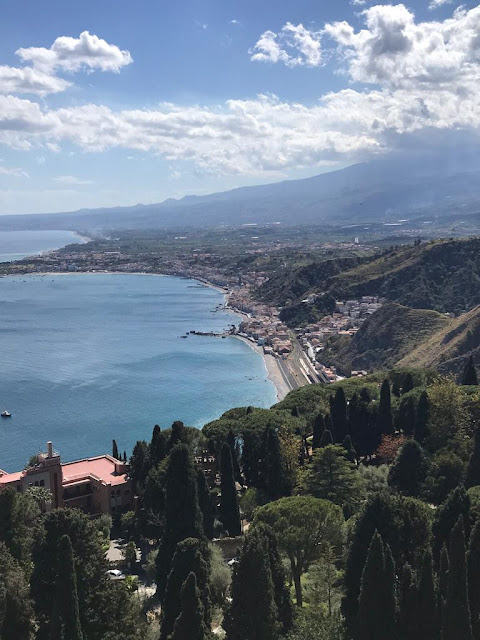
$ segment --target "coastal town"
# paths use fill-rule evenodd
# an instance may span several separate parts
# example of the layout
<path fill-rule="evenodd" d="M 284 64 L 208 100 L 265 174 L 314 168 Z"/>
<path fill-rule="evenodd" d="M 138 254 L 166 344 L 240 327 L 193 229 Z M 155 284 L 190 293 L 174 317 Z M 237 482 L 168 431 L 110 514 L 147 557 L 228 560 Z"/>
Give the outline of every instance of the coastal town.
<path fill-rule="evenodd" d="M 334 311 L 313 323 L 291 329 L 280 319 L 280 308 L 261 302 L 255 292 L 270 279 L 270 271 L 245 268 L 235 271 L 214 252 L 200 249 L 161 255 L 157 252 L 114 250 L 111 246 L 106 250 L 89 249 L 88 244 L 64 248 L 3 266 L 2 272 L 19 274 L 36 273 L 134 273 L 171 275 L 194 279 L 207 285 L 216 287 L 225 294 L 225 307 L 242 316 L 240 324 L 233 332 L 238 337 L 242 338 L 263 355 L 269 375 L 277 390 L 279 400 L 293 389 L 312 383 L 332 383 L 341 378 L 335 368 L 322 363 L 322 353 L 328 340 L 333 336 L 353 337 L 367 318 L 381 307 L 383 300 L 368 295 L 354 300 L 336 301 Z M 315 302 L 315 296 L 311 295 L 302 300 L 302 304 L 308 305 Z M 358 243 L 346 244 L 342 248 L 347 251 L 358 248 Z M 353 376 L 367 375 L 365 371 L 352 371 Z M 263 248 L 251 248 L 250 254 L 258 254 Z"/>

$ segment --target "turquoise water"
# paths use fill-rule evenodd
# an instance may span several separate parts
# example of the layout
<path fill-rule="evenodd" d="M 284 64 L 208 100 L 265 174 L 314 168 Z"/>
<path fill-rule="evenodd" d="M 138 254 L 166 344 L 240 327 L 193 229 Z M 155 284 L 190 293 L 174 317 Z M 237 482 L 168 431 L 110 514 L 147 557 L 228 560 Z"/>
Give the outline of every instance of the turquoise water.
<path fill-rule="evenodd" d="M 7 262 L 34 255 L 62 247 L 68 244 L 81 242 L 81 238 L 73 232 L 61 230 L 49 230 L 47 231 L 0 231 L 0 262 Z"/>
<path fill-rule="evenodd" d="M 0 410 L 9 409 L 13 418 L 0 420 L 0 468 L 9 471 L 21 469 L 32 453 L 45 449 L 46 440 L 52 440 L 64 461 L 111 452 L 111 440 L 115 438 L 121 451 L 129 452 L 137 439 L 150 438 L 154 423 L 167 427 L 176 419 L 198 428 L 233 406 L 255 405 L 266 407 L 275 402 L 275 389 L 267 379 L 263 358 L 238 339 L 190 336 L 186 339 L 179 338 L 189 330 L 220 331 L 239 319 L 227 311 L 211 312 L 224 301 L 222 293 L 195 282 L 178 278 L 135 275 L 72 274 L 68 275 L 0 278 Z"/>

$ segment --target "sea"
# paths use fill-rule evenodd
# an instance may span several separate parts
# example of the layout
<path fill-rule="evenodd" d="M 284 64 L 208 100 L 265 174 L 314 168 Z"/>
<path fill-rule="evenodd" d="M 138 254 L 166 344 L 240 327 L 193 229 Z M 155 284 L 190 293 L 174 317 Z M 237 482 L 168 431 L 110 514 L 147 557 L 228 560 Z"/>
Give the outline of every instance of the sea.
<path fill-rule="evenodd" d="M 74 232 L 62 230 L 44 230 L 34 231 L 0 231 L 0 262 L 7 262 L 21 259 L 25 257 L 60 248 L 68 244 L 82 242 L 85 240 Z"/>
<path fill-rule="evenodd" d="M 129 454 L 138 439 L 150 439 L 155 423 L 166 429 L 176 419 L 199 428 L 232 407 L 251 405 L 268 408 L 276 401 L 275 387 L 268 379 L 263 358 L 242 341 L 232 337 L 185 336 L 189 331 L 219 332 L 240 321 L 238 316 L 221 308 L 225 298 L 220 291 L 191 280 L 176 277 L 124 274 L 71 274 L 0 277 L 0 410 L 9 410 L 13 417 L 0 419 L 0 468 L 7 471 L 21 470 L 32 454 L 45 450 L 47 440 L 51 440 L 65 462 L 111 452 L 114 438 L 121 452 Z"/>

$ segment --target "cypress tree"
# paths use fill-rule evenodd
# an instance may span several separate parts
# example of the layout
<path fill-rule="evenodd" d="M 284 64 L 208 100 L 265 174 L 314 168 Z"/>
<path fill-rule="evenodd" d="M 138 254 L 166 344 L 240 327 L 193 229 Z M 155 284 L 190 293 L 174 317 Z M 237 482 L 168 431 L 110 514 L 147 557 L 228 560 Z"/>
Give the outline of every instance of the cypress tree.
<path fill-rule="evenodd" d="M 156 466 L 160 462 L 166 457 L 168 449 L 168 442 L 164 432 L 162 432 L 158 424 L 153 427 L 152 437 L 150 445 L 150 455 L 152 466 Z"/>
<path fill-rule="evenodd" d="M 227 436 L 227 442 L 230 447 L 232 456 L 232 460 L 235 480 L 240 483 L 242 483 L 241 471 L 238 458 L 236 453 L 237 449 L 237 444 L 235 435 L 231 429 Z"/>
<path fill-rule="evenodd" d="M 183 422 L 179 421 L 175 421 L 172 425 L 171 429 L 171 433 L 169 443 L 169 451 L 176 445 L 181 443 L 185 444 L 187 439 L 186 432 Z"/>
<path fill-rule="evenodd" d="M 402 430 L 405 435 L 409 436 L 413 434 L 416 421 L 415 402 L 413 397 L 409 396 L 401 399 L 396 416 L 396 420 L 397 428 Z"/>
<path fill-rule="evenodd" d="M 433 563 L 431 551 L 427 549 L 423 557 L 420 579 L 416 596 L 417 597 L 416 634 L 411 637 L 418 638 L 418 640 L 434 640 L 439 637 L 440 630 L 438 604 L 438 597 L 433 570 Z"/>
<path fill-rule="evenodd" d="M 234 478 L 231 449 L 225 442 L 222 448 L 220 464 L 221 488 L 220 515 L 220 519 L 229 536 L 233 537 L 241 535 L 241 524 L 238 499 Z"/>
<path fill-rule="evenodd" d="M 474 448 L 469 461 L 465 481 L 465 486 L 467 489 L 474 486 L 480 485 L 480 427 L 477 426 L 474 433 Z"/>
<path fill-rule="evenodd" d="M 406 394 L 414 388 L 414 382 L 412 374 L 410 372 L 406 374 L 406 375 L 403 382 L 402 393 L 402 394 Z"/>
<path fill-rule="evenodd" d="M 449 566 L 449 558 L 446 543 L 444 543 L 441 551 L 438 578 L 439 600 L 439 604 L 442 611 L 447 597 L 448 580 Z"/>
<path fill-rule="evenodd" d="M 418 495 L 425 480 L 428 468 L 427 461 L 421 446 L 414 440 L 408 440 L 400 449 L 394 462 L 390 468 L 388 476 L 388 484 L 396 489 L 401 493 L 405 495 L 414 497 Z"/>
<path fill-rule="evenodd" d="M 410 564 L 407 563 L 404 567 L 402 572 L 399 592 L 398 597 L 398 609 L 399 607 L 398 617 L 399 637 L 403 640 L 412 640 L 416 637 L 418 609 L 417 604 L 418 592 L 415 575 Z"/>
<path fill-rule="evenodd" d="M 290 594 L 290 590 L 286 583 L 286 576 L 281 557 L 278 548 L 277 538 L 272 528 L 262 522 L 255 526 L 255 534 L 264 536 L 268 549 L 272 579 L 274 590 L 274 597 L 277 608 L 279 620 L 281 624 L 281 630 L 282 634 L 288 633 L 292 627 L 294 614 L 292 600 Z"/>
<path fill-rule="evenodd" d="M 331 432 L 328 430 L 324 430 L 324 431 L 321 437 L 319 445 L 319 448 L 323 448 L 329 445 L 333 445 L 333 438 Z"/>
<path fill-rule="evenodd" d="M 196 471 L 193 462 L 189 449 L 185 444 L 177 444 L 172 450 L 169 457 L 166 473 L 165 490 L 165 521 L 164 534 L 160 542 L 156 564 L 157 572 L 156 579 L 158 597 L 163 599 L 167 579 L 177 544 L 188 537 L 203 539 L 202 515 L 199 507 Z"/>
<path fill-rule="evenodd" d="M 208 631 L 204 622 L 204 613 L 199 591 L 197 587 L 197 581 L 194 573 L 190 572 L 181 590 L 181 612 L 177 619 L 176 619 L 173 632 L 168 640 L 205 640 L 208 636 Z"/>
<path fill-rule="evenodd" d="M 125 450 L 124 449 L 123 456 L 123 462 L 126 463 L 127 463 L 127 455 Z"/>
<path fill-rule="evenodd" d="M 112 457 L 117 460 L 119 460 L 119 453 L 117 444 L 115 439 L 113 439 L 112 442 Z"/>
<path fill-rule="evenodd" d="M 470 499 L 463 486 L 457 488 L 451 492 L 443 504 L 437 508 L 432 526 L 433 542 L 432 549 L 434 561 L 438 563 L 442 547 L 444 543 L 448 543 L 449 535 L 461 514 L 462 515 L 466 534 L 468 538 L 469 533 L 470 511 Z"/>
<path fill-rule="evenodd" d="M 442 640 L 471 640 L 472 634 L 467 588 L 467 574 L 465 548 L 465 539 L 463 523 L 463 518 L 461 515 L 451 532 L 449 550 L 449 557 L 450 561 L 447 584 L 447 595 L 442 627 Z"/>
<path fill-rule="evenodd" d="M 80 623 L 79 614 L 79 608 L 77 590 L 77 580 L 71 541 L 69 535 L 64 535 L 60 540 L 58 549 L 57 566 L 57 575 L 50 634 L 51 640 L 63 640 L 64 638 L 70 640 L 82 640 L 83 636 Z"/>
<path fill-rule="evenodd" d="M 421 445 L 429 436 L 429 430 L 428 426 L 430 411 L 428 396 L 426 391 L 423 391 L 420 396 L 415 413 L 414 433 L 414 437 Z"/>
<path fill-rule="evenodd" d="M 197 471 L 197 485 L 199 506 L 203 517 L 203 527 L 205 535 L 209 540 L 212 540 L 214 536 L 214 531 L 215 509 L 205 475 L 202 469 L 198 468 Z"/>
<path fill-rule="evenodd" d="M 335 443 L 342 443 L 348 432 L 349 424 L 348 426 L 347 410 L 347 406 L 345 394 L 343 387 L 339 387 L 335 394 L 334 398 L 331 404 L 331 416 L 333 432 L 332 433 Z"/>
<path fill-rule="evenodd" d="M 477 521 L 471 533 L 467 562 L 468 589 L 469 597 L 469 602 L 472 626 L 472 633 L 474 640 L 480 640 L 480 521 Z"/>
<path fill-rule="evenodd" d="M 461 385 L 478 385 L 478 380 L 476 370 L 474 365 L 473 356 L 471 355 L 468 359 L 465 365 L 462 376 Z"/>
<path fill-rule="evenodd" d="M 392 435 L 394 431 L 393 426 L 390 386 L 388 381 L 386 378 L 381 385 L 380 394 L 380 398 L 377 416 L 377 432 L 383 435 Z"/>
<path fill-rule="evenodd" d="M 354 632 L 355 640 L 383 640 L 394 636 L 395 630 L 395 588 L 393 580 L 394 576 L 393 558 L 388 550 L 386 559 L 381 535 L 375 530 L 368 552 L 362 577 L 359 600 L 357 622 Z"/>
<path fill-rule="evenodd" d="M 313 428 L 312 449 L 314 450 L 320 446 L 320 442 L 322 437 L 322 435 L 325 429 L 325 424 L 323 416 L 320 412 L 315 418 L 313 424 Z"/>
<path fill-rule="evenodd" d="M 261 448 L 263 453 L 260 469 L 260 479 L 261 487 L 272 500 L 280 497 L 285 494 L 285 486 L 284 469 L 280 443 L 277 431 L 271 427 L 267 427 L 264 432 L 262 439 L 262 444 Z"/>
<path fill-rule="evenodd" d="M 392 393 L 396 398 L 400 397 L 401 393 L 401 389 L 399 383 L 396 381 L 394 381 L 392 385 Z"/>
<path fill-rule="evenodd" d="M 280 629 L 269 555 L 265 537 L 261 535 L 255 535 L 253 532 L 246 537 L 232 577 L 231 594 L 231 602 L 226 612 L 223 624 L 227 640 L 277 640 Z"/>
<path fill-rule="evenodd" d="M 352 463 L 356 463 L 357 461 L 357 454 L 354 448 L 351 436 L 347 435 L 342 444 L 342 445 L 346 451 L 347 456 L 346 456 L 348 460 Z"/>
<path fill-rule="evenodd" d="M 191 571 L 195 574 L 203 609 L 203 617 L 206 627 L 209 627 L 211 620 L 211 608 L 209 588 L 209 578 L 208 549 L 205 543 L 195 538 L 188 538 L 178 544 L 172 562 L 172 568 L 169 574 L 162 609 L 162 620 L 160 636 L 160 640 L 166 640 L 174 629 L 175 621 L 182 611 L 181 595 L 181 589 Z"/>

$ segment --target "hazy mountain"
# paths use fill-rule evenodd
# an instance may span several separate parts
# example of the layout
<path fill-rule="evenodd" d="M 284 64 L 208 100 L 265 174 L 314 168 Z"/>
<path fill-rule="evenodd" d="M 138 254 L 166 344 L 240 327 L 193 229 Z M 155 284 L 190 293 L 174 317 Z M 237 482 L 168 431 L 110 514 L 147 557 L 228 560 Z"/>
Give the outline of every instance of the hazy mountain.
<path fill-rule="evenodd" d="M 180 227 L 283 222 L 288 224 L 352 224 L 360 222 L 394 222 L 400 219 L 415 218 L 426 220 L 448 216 L 469 216 L 480 213 L 480 165 L 476 154 L 443 152 L 411 156 L 407 153 L 383 158 L 305 179 L 241 188 L 205 196 L 187 196 L 180 200 L 169 199 L 159 204 L 84 210 L 65 213 L 0 217 L 0 229 L 82 229 Z"/>

